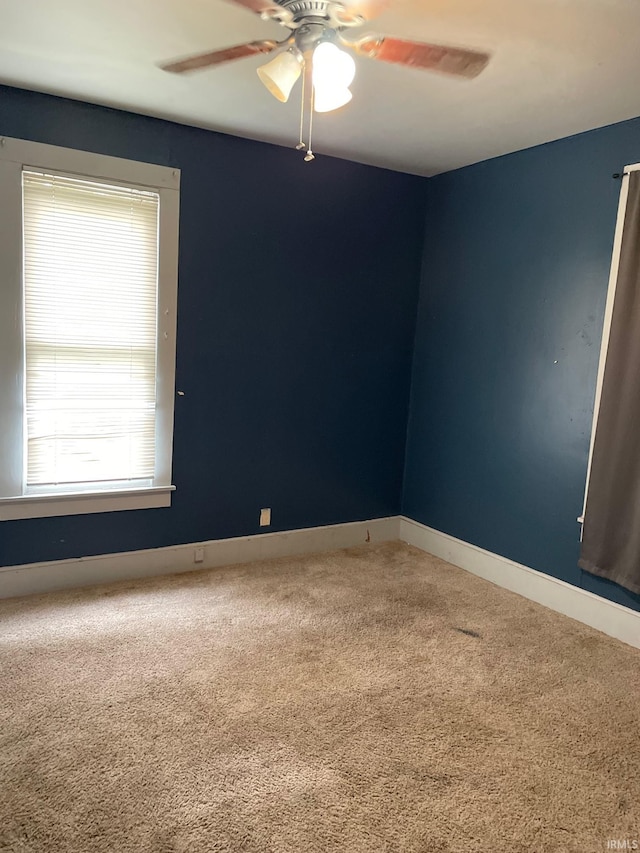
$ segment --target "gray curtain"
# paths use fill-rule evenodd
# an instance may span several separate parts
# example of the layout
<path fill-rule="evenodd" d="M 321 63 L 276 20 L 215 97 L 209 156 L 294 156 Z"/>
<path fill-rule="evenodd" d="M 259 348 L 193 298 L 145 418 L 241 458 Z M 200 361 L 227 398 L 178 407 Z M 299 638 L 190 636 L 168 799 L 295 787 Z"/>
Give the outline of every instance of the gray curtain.
<path fill-rule="evenodd" d="M 640 593 L 640 171 L 634 171 L 622 180 L 629 180 L 629 191 L 622 240 L 619 269 L 594 447 L 583 530 L 583 539 L 579 566 L 587 571 L 615 582 L 636 593 Z"/>

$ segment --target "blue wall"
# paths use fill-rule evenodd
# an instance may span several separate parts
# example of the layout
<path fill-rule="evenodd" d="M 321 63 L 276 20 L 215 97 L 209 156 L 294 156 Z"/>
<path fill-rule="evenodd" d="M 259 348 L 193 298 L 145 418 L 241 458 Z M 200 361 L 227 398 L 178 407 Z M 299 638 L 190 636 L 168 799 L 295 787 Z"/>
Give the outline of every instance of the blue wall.
<path fill-rule="evenodd" d="M 180 167 L 182 176 L 177 362 L 177 388 L 186 393 L 175 401 L 174 481 L 177 486 L 172 508 L 0 523 L 0 563 L 6 565 L 152 547 L 256 533 L 260 507 L 272 506 L 273 531 L 398 514 L 400 507 L 411 362 L 424 216 L 424 180 L 321 156 L 306 165 L 298 152 L 48 96 L 0 87 L 0 134 Z"/>
<path fill-rule="evenodd" d="M 0 563 L 5 565 L 151 547 L 256 533 L 259 507 L 273 507 L 273 531 L 397 514 L 400 510 L 407 435 L 403 513 L 430 526 L 640 610 L 640 598 L 577 569 L 578 536 L 600 340 L 619 187 L 610 175 L 640 158 L 640 118 L 426 180 L 323 157 L 305 165 L 297 152 L 40 94 L 0 87 L 0 134 L 180 167 L 182 178 L 177 387 L 174 465 L 175 492 L 172 508 L 0 523 Z M 412 384 L 410 418 L 406 429 L 410 380 Z"/>
<path fill-rule="evenodd" d="M 640 162 L 640 120 L 636 119 L 445 174 L 429 181 L 424 256 L 415 345 L 403 505 L 404 514 L 434 528 L 639 610 L 640 598 L 578 569 L 579 528 L 575 518 L 581 514 L 603 317 L 620 183 L 611 177 L 626 164 Z"/>

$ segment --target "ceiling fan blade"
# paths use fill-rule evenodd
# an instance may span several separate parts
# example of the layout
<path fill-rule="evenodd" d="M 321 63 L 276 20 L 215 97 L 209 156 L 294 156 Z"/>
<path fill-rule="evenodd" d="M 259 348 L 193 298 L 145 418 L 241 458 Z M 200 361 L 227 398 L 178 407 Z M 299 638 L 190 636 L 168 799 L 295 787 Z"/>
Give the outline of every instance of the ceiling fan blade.
<path fill-rule="evenodd" d="M 269 53 L 281 45 L 277 42 L 272 40 L 261 40 L 230 47 L 221 50 L 199 54 L 180 60 L 168 63 L 164 63 L 160 66 L 163 70 L 174 73 L 182 73 L 209 67 L 257 54 L 264 54 Z"/>
<path fill-rule="evenodd" d="M 361 18 L 366 21 L 371 20 L 382 14 L 391 4 L 391 0 L 336 0 L 336 2 L 331 4 L 330 9 L 334 16 L 339 20 L 343 19 L 349 21 L 355 18 Z"/>
<path fill-rule="evenodd" d="M 409 41 L 386 36 L 367 36 L 350 45 L 357 53 L 386 62 L 433 70 L 443 73 L 470 78 L 476 77 L 486 66 L 490 58 L 489 54 L 467 49 Z"/>
<path fill-rule="evenodd" d="M 227 1 L 241 6 L 257 14 L 261 14 L 278 8 L 277 4 L 274 0 L 268 1 L 270 0 L 229 0 Z"/>

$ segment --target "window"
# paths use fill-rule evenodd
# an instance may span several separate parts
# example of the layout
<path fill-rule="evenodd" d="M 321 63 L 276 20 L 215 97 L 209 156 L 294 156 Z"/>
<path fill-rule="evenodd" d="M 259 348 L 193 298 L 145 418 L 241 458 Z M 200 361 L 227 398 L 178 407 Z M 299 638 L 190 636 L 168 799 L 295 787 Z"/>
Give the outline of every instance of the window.
<path fill-rule="evenodd" d="M 153 507 L 170 505 L 175 357 L 179 191 L 178 170 L 11 139 L 0 139 L 0 330 L 0 378 L 4 398 L 0 406 L 0 519 L 22 518 Z"/>

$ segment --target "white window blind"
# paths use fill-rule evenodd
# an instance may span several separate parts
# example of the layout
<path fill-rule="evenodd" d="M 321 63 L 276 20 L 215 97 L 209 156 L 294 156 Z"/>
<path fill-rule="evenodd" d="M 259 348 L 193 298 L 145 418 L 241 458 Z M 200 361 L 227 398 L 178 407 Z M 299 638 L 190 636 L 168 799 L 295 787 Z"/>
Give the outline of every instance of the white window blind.
<path fill-rule="evenodd" d="M 155 462 L 159 195 L 155 192 L 27 170 L 23 172 L 23 204 L 26 420 L 26 491 L 112 482 L 134 485 L 153 481 Z"/>

